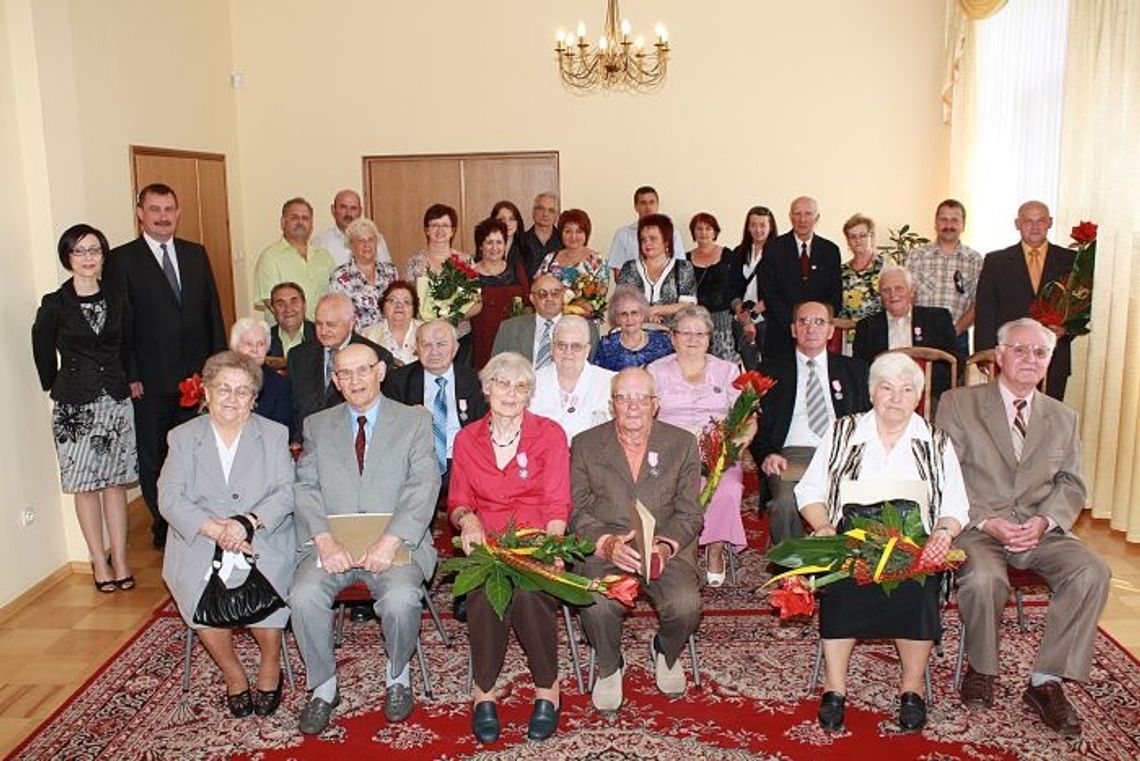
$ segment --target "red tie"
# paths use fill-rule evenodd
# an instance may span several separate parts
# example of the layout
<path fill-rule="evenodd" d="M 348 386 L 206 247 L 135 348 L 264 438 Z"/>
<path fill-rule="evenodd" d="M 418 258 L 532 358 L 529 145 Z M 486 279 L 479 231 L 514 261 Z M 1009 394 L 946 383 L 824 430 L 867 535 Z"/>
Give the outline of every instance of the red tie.
<path fill-rule="evenodd" d="M 806 242 L 801 242 L 800 265 L 802 282 L 806 283 L 809 278 L 811 268 L 810 261 L 810 256 L 807 247 Z"/>
<path fill-rule="evenodd" d="M 355 440 L 355 449 L 359 472 L 363 473 L 365 458 L 366 441 L 365 432 L 366 416 L 361 415 L 357 417 L 358 427 Z"/>

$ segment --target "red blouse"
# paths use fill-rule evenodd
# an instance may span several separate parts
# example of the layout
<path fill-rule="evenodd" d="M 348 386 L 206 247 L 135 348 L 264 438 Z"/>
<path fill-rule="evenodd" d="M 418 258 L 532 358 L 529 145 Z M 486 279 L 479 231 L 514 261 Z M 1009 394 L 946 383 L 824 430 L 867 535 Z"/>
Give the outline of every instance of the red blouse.
<path fill-rule="evenodd" d="M 479 516 L 485 531 L 495 533 L 503 531 L 513 517 L 516 528 L 526 527 L 544 530 L 550 520 L 568 520 L 571 506 L 569 451 L 564 431 L 556 422 L 524 410 L 517 455 L 502 470 L 498 468 L 490 433 L 489 414 L 483 420 L 462 428 L 455 438 L 448 497 L 449 517 L 459 506 L 467 506 Z"/>

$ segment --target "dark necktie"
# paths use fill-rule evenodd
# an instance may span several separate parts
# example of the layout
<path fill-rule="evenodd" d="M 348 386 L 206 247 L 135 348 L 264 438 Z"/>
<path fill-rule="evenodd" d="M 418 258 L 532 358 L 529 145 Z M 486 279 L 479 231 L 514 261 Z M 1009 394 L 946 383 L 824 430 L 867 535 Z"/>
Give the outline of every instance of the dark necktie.
<path fill-rule="evenodd" d="M 1012 428 L 1012 440 L 1014 452 L 1016 460 L 1020 461 L 1024 447 L 1026 435 L 1026 422 L 1024 411 L 1027 405 L 1027 399 L 1015 399 L 1013 402 L 1016 412 Z"/>
<path fill-rule="evenodd" d="M 355 440 L 355 449 L 359 472 L 362 474 L 365 460 L 366 444 L 365 425 L 368 419 L 363 414 L 357 417 L 358 428 Z"/>
<path fill-rule="evenodd" d="M 811 268 L 810 261 L 810 255 L 807 247 L 806 242 L 801 242 L 800 265 L 802 282 L 806 283 L 809 278 Z"/>
<path fill-rule="evenodd" d="M 166 243 L 160 243 L 160 248 L 162 252 L 162 268 L 165 276 L 174 294 L 177 301 L 181 304 L 181 290 L 177 275 Z"/>

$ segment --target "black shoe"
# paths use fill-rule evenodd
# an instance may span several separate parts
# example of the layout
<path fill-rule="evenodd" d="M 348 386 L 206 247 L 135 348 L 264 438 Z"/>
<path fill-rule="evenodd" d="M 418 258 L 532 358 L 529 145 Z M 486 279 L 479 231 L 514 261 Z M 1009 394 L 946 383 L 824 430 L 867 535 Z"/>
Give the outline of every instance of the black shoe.
<path fill-rule="evenodd" d="M 477 741 L 484 744 L 494 743 L 498 740 L 500 733 L 500 725 L 495 701 L 487 700 L 475 704 L 472 715 L 472 730 Z"/>
<path fill-rule="evenodd" d="M 926 725 L 927 713 L 925 701 L 921 696 L 913 692 L 905 692 L 900 696 L 899 719 L 899 724 L 902 731 L 909 732 L 921 730 Z"/>
<path fill-rule="evenodd" d="M 350 620 L 355 623 L 365 622 L 375 617 L 374 611 L 371 603 L 352 605 L 350 612 Z"/>
<path fill-rule="evenodd" d="M 838 732 L 844 730 L 845 695 L 832 691 L 828 691 L 823 694 L 818 711 L 818 719 L 821 728 L 829 732 Z"/>
<path fill-rule="evenodd" d="M 253 696 L 253 708 L 255 713 L 261 717 L 266 717 L 273 714 L 279 706 L 281 701 L 283 682 L 283 675 L 279 675 L 279 679 L 276 688 L 271 691 L 265 691 L 258 688 Z"/>
<path fill-rule="evenodd" d="M 457 621 L 466 622 L 467 620 L 466 595 L 453 598 L 452 605 L 452 609 L 454 617 Z"/>
<path fill-rule="evenodd" d="M 251 698 L 250 690 L 248 688 L 238 694 L 226 694 L 226 702 L 230 712 L 234 718 L 245 718 L 253 714 L 254 710 L 253 702 Z"/>
<path fill-rule="evenodd" d="M 535 701 L 528 725 L 528 739 L 536 741 L 542 741 L 553 735 L 557 728 L 560 715 L 560 707 L 556 707 L 551 701 L 544 699 L 539 699 Z"/>

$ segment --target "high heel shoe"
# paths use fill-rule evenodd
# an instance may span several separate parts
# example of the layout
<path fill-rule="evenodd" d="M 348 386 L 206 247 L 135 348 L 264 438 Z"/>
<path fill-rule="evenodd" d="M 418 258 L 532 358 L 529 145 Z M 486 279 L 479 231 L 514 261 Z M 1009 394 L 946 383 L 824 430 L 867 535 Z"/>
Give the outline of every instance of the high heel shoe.
<path fill-rule="evenodd" d="M 723 549 L 721 554 L 722 570 L 718 572 L 711 571 L 710 554 L 706 546 L 705 558 L 706 566 L 706 576 L 708 586 L 715 588 L 721 587 L 724 583 L 726 579 L 726 560 L 723 554 Z"/>
<path fill-rule="evenodd" d="M 283 683 L 283 675 L 279 674 L 278 682 L 275 689 L 270 691 L 265 691 L 257 688 L 252 697 L 253 709 L 256 714 L 261 717 L 266 717 L 271 715 L 276 711 L 280 704 L 282 695 Z"/>
<path fill-rule="evenodd" d="M 235 718 L 245 718 L 251 715 L 254 711 L 253 699 L 252 701 L 250 690 L 248 688 L 238 694 L 226 694 L 226 702 L 231 715 Z"/>
<path fill-rule="evenodd" d="M 116 580 L 105 580 L 101 581 L 96 578 L 93 578 L 93 581 L 95 589 L 100 592 L 106 594 L 114 593 L 118 588 Z M 93 561 L 91 564 L 93 575 L 93 577 L 96 575 L 96 570 Z"/>

